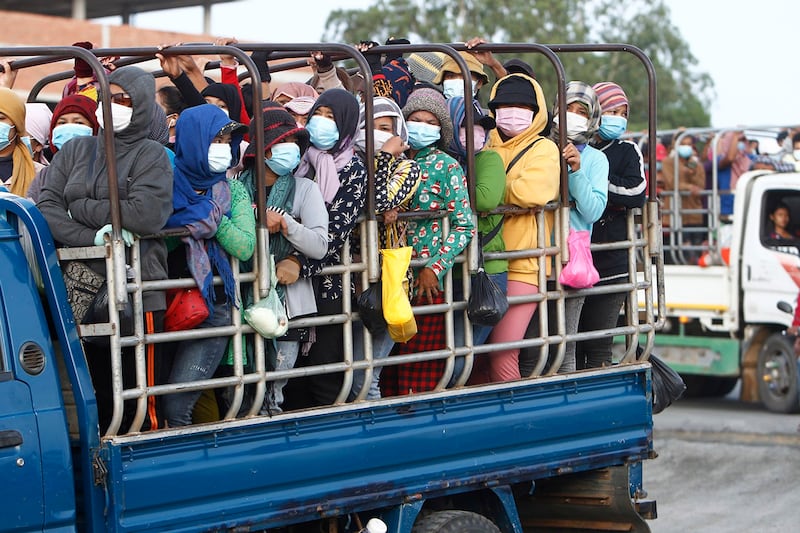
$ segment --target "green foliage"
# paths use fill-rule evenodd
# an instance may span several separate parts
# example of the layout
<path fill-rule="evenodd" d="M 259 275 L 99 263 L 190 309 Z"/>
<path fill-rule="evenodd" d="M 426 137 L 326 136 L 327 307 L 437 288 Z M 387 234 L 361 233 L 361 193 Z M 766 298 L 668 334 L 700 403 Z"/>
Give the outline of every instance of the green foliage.
<path fill-rule="evenodd" d="M 415 43 L 430 42 L 444 43 L 465 41 L 476 36 L 483 36 L 488 42 L 561 44 L 566 43 L 627 43 L 642 49 L 654 63 L 657 81 L 657 125 L 659 129 L 673 129 L 681 126 L 700 127 L 710 125 L 709 105 L 713 92 L 713 82 L 708 74 L 697 70 L 697 60 L 675 26 L 670 22 L 670 12 L 662 0 L 598 0 L 594 2 L 570 0 L 390 0 L 380 0 L 365 10 L 335 10 L 330 14 L 323 40 L 354 43 L 366 39 L 382 42 L 389 36 L 408 37 Z M 647 74 L 639 60 L 627 53 L 591 54 L 561 53 L 560 58 L 565 68 L 567 81 L 574 79 L 594 83 L 600 81 L 614 81 L 624 88 L 630 100 L 629 129 L 634 131 L 645 128 L 647 120 Z M 557 87 L 555 74 L 549 62 L 539 54 L 497 54 L 501 62 L 515 56 L 527 61 L 532 65 L 552 107 Z M 484 99 L 490 91 L 483 90 Z"/>

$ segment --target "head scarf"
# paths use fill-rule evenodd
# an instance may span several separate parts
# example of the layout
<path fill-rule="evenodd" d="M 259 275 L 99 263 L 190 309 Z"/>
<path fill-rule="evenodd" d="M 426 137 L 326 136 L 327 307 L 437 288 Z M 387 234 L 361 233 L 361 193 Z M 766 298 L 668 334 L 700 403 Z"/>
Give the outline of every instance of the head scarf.
<path fill-rule="evenodd" d="M 210 103 L 189 108 L 181 114 L 176 124 L 176 134 L 173 191 L 173 212 L 166 224 L 166 228 L 187 227 L 191 236 L 181 238 L 187 244 L 187 265 L 203 295 L 210 312 L 213 313 L 214 294 L 213 285 L 213 271 L 215 268 L 222 278 L 228 301 L 235 302 L 235 284 L 227 257 L 215 239 L 220 217 L 230 212 L 231 198 L 225 172 L 215 173 L 210 170 L 208 160 L 208 150 L 213 140 L 232 120 L 220 109 Z M 195 191 L 206 191 L 200 195 Z"/>
<path fill-rule="evenodd" d="M 455 155 L 459 162 L 463 163 L 467 154 L 466 147 L 460 142 L 460 130 L 465 118 L 465 102 L 464 97 L 453 97 L 447 100 L 449 110 L 454 129 L 451 141 L 447 149 Z M 486 132 L 486 140 L 488 143 L 489 131 L 495 128 L 496 124 L 493 118 L 485 115 L 478 105 L 473 101 L 473 121 L 474 125 L 479 125 L 483 127 Z"/>
<path fill-rule="evenodd" d="M 52 144 L 52 131 L 56 126 L 58 121 L 63 115 L 71 113 L 78 113 L 89 121 L 93 135 L 97 135 L 99 127 L 95 113 L 98 104 L 90 98 L 82 95 L 75 94 L 63 98 L 54 109 L 52 118 L 50 124 L 49 143 L 53 152 L 59 150 Z"/>
<path fill-rule="evenodd" d="M 404 143 L 408 144 L 408 130 L 401 110 L 397 103 L 392 99 L 384 97 L 375 97 L 373 100 L 373 118 L 388 117 L 393 118 L 393 134 L 400 137 Z M 356 140 L 356 146 L 363 151 L 365 146 L 366 119 L 364 114 L 365 108 L 361 105 L 359 115 L 359 129 Z"/>
<path fill-rule="evenodd" d="M 15 147 L 12 153 L 12 159 L 13 167 L 9 189 L 14 194 L 24 197 L 35 175 L 35 168 L 31 154 L 27 146 L 22 142 L 21 138 L 27 135 L 25 123 L 26 111 L 24 101 L 11 90 L 0 86 L 0 111 L 10 119 L 15 127 L 16 138 L 11 142 Z"/>
<path fill-rule="evenodd" d="M 628 99 L 623 89 L 618 85 L 612 82 L 599 82 L 594 85 L 593 88 L 597 96 L 599 104 L 601 108 L 601 113 L 605 113 L 609 111 L 625 105 L 629 106 L 628 110 L 630 114 L 630 108 Z"/>
<path fill-rule="evenodd" d="M 339 139 L 330 150 L 323 151 L 311 145 L 305 154 L 296 172 L 297 176 L 310 176 L 313 167 L 314 173 L 314 178 L 321 190 L 326 203 L 331 203 L 339 189 L 340 183 L 338 174 L 354 156 L 354 144 L 358 126 L 359 108 L 356 98 L 350 93 L 341 89 L 329 89 L 320 95 L 309 113 L 309 117 L 313 116 L 317 109 L 324 106 L 331 108 L 339 134 Z"/>
<path fill-rule="evenodd" d="M 299 82 L 287 82 L 277 86 L 272 92 L 270 99 L 275 100 L 281 95 L 286 95 L 293 99 L 302 96 L 312 97 L 316 99 L 318 95 L 317 91 L 311 86 L 307 84 Z"/>
<path fill-rule="evenodd" d="M 415 112 L 421 110 L 428 111 L 437 117 L 440 125 L 440 138 L 436 145 L 442 149 L 446 149 L 453 136 L 453 124 L 444 98 L 441 93 L 433 89 L 427 88 L 421 88 L 413 91 L 409 97 L 405 107 L 403 109 L 403 114 L 406 120 Z"/>
<path fill-rule="evenodd" d="M 48 142 L 50 124 L 53 114 L 49 107 L 43 103 L 26 103 L 26 129 L 28 134 L 34 139 L 42 145 L 46 145 Z"/>
<path fill-rule="evenodd" d="M 583 82 L 577 81 L 570 81 L 566 87 L 566 99 L 567 105 L 578 102 L 586 106 L 589 114 L 587 126 L 587 130 L 579 134 L 575 135 L 569 140 L 575 144 L 586 144 L 595 134 L 599 128 L 601 117 L 601 110 L 596 93 L 591 86 Z M 554 121 L 557 120 L 559 109 L 558 101 L 553 110 Z M 558 131 L 554 128 L 552 135 L 554 141 L 558 143 Z"/>

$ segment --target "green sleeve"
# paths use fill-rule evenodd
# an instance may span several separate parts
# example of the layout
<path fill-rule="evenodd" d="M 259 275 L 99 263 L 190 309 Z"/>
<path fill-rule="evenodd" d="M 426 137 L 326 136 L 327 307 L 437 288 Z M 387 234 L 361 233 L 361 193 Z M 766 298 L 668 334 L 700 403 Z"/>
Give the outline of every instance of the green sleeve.
<path fill-rule="evenodd" d="M 505 170 L 502 158 L 498 153 L 493 150 L 484 150 L 475 155 L 476 188 L 476 210 L 480 213 L 485 213 L 494 209 L 503 203 L 505 194 L 505 183 L 506 177 Z"/>
<path fill-rule="evenodd" d="M 251 200 L 242 183 L 237 180 L 229 180 L 231 195 L 231 212 L 230 217 L 223 215 L 215 237 L 219 243 L 227 252 L 240 260 L 245 261 L 251 258 L 255 249 L 255 218 Z"/>

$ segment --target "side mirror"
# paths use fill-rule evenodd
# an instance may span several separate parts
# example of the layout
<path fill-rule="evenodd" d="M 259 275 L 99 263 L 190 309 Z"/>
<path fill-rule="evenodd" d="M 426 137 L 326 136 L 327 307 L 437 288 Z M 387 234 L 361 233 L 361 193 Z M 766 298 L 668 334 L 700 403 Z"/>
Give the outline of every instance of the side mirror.
<path fill-rule="evenodd" d="M 792 305 L 785 301 L 780 301 L 776 303 L 779 310 L 789 314 L 793 314 L 794 312 Z"/>

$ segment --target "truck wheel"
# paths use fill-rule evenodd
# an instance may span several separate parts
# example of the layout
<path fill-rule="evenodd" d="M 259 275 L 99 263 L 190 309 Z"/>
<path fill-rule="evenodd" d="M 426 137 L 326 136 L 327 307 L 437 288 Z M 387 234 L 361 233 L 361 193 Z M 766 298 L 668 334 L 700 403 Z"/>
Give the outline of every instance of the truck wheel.
<path fill-rule="evenodd" d="M 412 529 L 412 533 L 500 533 L 500 529 L 489 519 L 479 514 L 471 512 L 458 510 L 451 510 L 449 511 L 441 511 L 432 513 L 420 518 L 414 525 Z"/>
<path fill-rule="evenodd" d="M 759 396 L 765 407 L 771 411 L 782 413 L 795 413 L 800 411 L 800 399 L 798 395 L 798 378 L 797 357 L 792 343 L 782 334 L 774 334 L 768 338 L 759 354 L 757 369 Z"/>

